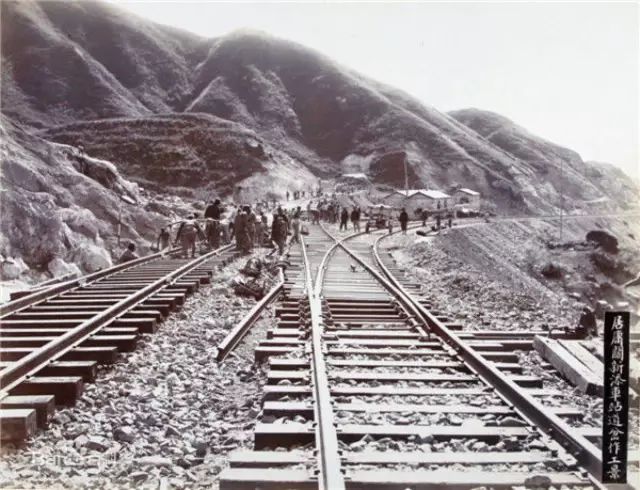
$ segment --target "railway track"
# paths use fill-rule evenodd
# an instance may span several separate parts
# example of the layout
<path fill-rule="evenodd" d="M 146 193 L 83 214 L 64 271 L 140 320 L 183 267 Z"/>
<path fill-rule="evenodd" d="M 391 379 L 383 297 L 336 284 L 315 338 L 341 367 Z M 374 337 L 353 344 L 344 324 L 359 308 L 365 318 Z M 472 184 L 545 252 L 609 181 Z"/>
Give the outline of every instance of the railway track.
<path fill-rule="evenodd" d="M 222 489 L 250 488 L 401 489 L 535 486 L 596 487 L 600 469 L 599 451 L 595 445 L 600 429 L 579 426 L 580 411 L 558 402 L 552 409 L 539 401 L 564 395 L 545 388 L 540 378 L 523 374 L 513 351 L 527 340 L 456 334 L 457 325 L 437 312 L 429 298 L 419 297 L 420 285 L 400 278 L 400 271 L 377 251 L 378 236 L 358 234 L 339 241 L 318 227 L 312 227 L 301 248 L 292 252 L 296 266 L 287 276 L 284 294 L 277 307 L 278 324 L 256 350 L 256 359 L 268 361 L 269 369 L 261 417 L 254 430 L 254 450 L 232 453 L 229 467 L 219 475 Z"/>
<path fill-rule="evenodd" d="M 134 350 L 140 333 L 153 333 L 161 321 L 171 312 L 181 307 L 186 297 L 201 285 L 208 283 L 215 267 L 229 262 L 235 255 L 231 244 L 189 260 L 177 258 L 175 250 L 142 258 L 79 278 L 39 288 L 0 307 L 0 430 L 3 441 L 22 441 L 32 436 L 40 428 L 46 427 L 56 405 L 73 405 L 81 395 L 84 383 L 94 381 L 99 366 L 115 363 L 119 353 Z"/>

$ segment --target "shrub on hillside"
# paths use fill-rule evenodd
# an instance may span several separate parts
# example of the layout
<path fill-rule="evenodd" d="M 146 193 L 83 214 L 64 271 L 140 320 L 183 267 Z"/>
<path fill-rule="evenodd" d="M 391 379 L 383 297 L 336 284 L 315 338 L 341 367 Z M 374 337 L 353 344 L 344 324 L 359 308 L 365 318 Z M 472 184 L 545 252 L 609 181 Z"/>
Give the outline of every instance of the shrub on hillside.
<path fill-rule="evenodd" d="M 549 254 L 546 250 L 542 249 L 540 245 L 535 240 L 529 240 L 523 247 L 523 264 L 527 271 L 531 273 L 536 274 L 538 271 L 540 264 L 547 262 Z"/>
<path fill-rule="evenodd" d="M 595 251 L 590 254 L 590 260 L 594 267 L 606 276 L 612 279 L 619 284 L 623 283 L 634 277 L 633 274 L 626 267 L 624 262 L 615 258 L 604 252 Z"/>
<path fill-rule="evenodd" d="M 607 252 L 613 254 L 618 254 L 618 241 L 616 237 L 607 232 L 603 230 L 593 230 L 588 232 L 586 236 L 586 240 L 597 244 L 601 248 Z"/>
<path fill-rule="evenodd" d="M 562 267 L 551 262 L 549 262 L 541 268 L 540 273 L 545 277 L 549 279 L 561 279 L 564 275 L 564 270 Z"/>

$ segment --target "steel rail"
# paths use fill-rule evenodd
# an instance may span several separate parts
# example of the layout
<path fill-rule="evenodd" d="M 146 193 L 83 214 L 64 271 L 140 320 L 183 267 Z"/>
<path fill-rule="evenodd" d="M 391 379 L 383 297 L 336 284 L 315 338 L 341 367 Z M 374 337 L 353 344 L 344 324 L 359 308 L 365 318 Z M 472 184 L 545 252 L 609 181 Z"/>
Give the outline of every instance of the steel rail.
<path fill-rule="evenodd" d="M 344 476 L 341 470 L 340 452 L 332 405 L 326 366 L 322 344 L 322 308 L 320 298 L 320 291 L 322 266 L 335 248 L 335 244 L 326 252 L 320 265 L 315 288 L 312 283 L 312 278 L 304 237 L 301 237 L 301 247 L 305 270 L 305 280 L 310 310 L 312 337 L 312 366 L 314 399 L 315 431 L 318 456 L 318 488 L 325 490 L 344 490 L 346 486 Z"/>
<path fill-rule="evenodd" d="M 372 268 L 362 259 L 343 244 L 343 242 L 366 233 L 367 232 L 360 232 L 340 238 L 334 236 L 320 223 L 321 229 L 332 239 L 335 241 L 334 247 L 340 246 L 350 255 L 363 264 L 372 275 L 383 284 L 411 315 L 407 320 L 412 327 L 416 328 L 421 335 L 426 339 L 430 339 L 430 331 L 425 329 L 421 322 L 417 320 L 421 315 L 420 311 L 416 308 L 413 302 L 404 297 L 401 291 L 388 281 L 378 272 Z"/>
<path fill-rule="evenodd" d="M 210 252 L 186 264 L 130 295 L 57 338 L 30 353 L 4 369 L 0 373 L 0 400 L 7 396 L 11 390 L 30 376 L 35 374 L 53 360 L 57 359 L 73 348 L 84 341 L 104 326 L 165 286 L 172 283 L 202 263 L 232 248 L 232 243 Z"/>
<path fill-rule="evenodd" d="M 502 396 L 534 422 L 538 428 L 558 442 L 574 456 L 580 465 L 586 469 L 596 480 L 601 480 L 602 462 L 601 452 L 596 446 L 583 436 L 579 434 L 560 418 L 545 407 L 514 382 L 505 377 L 499 370 L 484 359 L 448 328 L 430 312 L 401 285 L 388 269 L 380 257 L 378 250 L 378 243 L 387 235 L 376 238 L 373 247 L 373 253 L 377 264 L 388 280 L 407 300 L 413 303 L 431 330 L 456 351 L 466 362 L 492 385 Z M 350 253 L 371 271 L 375 272 L 369 265 L 352 253 Z M 340 245 L 349 252 L 345 245 Z"/>
<path fill-rule="evenodd" d="M 77 277 L 78 277 L 75 272 L 71 272 L 60 276 L 54 277 L 48 280 L 34 285 L 27 290 L 33 292 L 39 291 L 49 287 L 55 284 L 59 284 L 59 283 L 68 281 Z"/>
<path fill-rule="evenodd" d="M 278 278 L 277 282 L 263 298 L 253 306 L 247 314 L 227 335 L 220 343 L 217 348 L 216 361 L 223 362 L 227 357 L 236 347 L 249 331 L 253 325 L 261 315 L 268 305 L 269 305 L 275 300 L 282 290 L 284 286 L 284 273 L 282 267 L 279 267 Z"/>
<path fill-rule="evenodd" d="M 177 247 L 172 249 L 163 251 L 136 259 L 104 269 L 73 279 L 47 286 L 43 289 L 39 289 L 29 294 L 0 306 L 0 322 L 4 316 L 15 313 L 72 289 L 86 285 L 97 280 L 118 272 L 123 271 L 177 252 L 181 249 Z"/>

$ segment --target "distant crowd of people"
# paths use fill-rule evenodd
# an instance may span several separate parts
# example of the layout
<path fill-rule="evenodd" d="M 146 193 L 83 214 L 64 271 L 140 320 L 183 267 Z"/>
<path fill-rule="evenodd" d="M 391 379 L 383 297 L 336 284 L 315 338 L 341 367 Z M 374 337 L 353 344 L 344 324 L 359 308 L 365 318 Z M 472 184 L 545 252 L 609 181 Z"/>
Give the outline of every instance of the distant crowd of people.
<path fill-rule="evenodd" d="M 249 254 L 255 247 L 272 247 L 280 254 L 284 253 L 289 236 L 291 236 L 290 243 L 300 243 L 300 235 L 306 231 L 302 222 L 303 214 L 301 206 L 286 210 L 275 201 L 268 202 L 262 201 L 253 206 L 249 205 L 239 205 L 229 212 L 223 206 L 220 199 L 216 199 L 205 208 L 204 217 L 200 218 L 199 213 L 193 213 L 180 222 L 161 228 L 156 243 L 156 249 L 160 251 L 180 243 L 183 258 L 195 257 L 198 245 L 211 249 L 216 249 L 235 240 L 236 247 L 242 254 Z M 306 216 L 314 225 L 321 222 L 339 224 L 339 231 L 348 231 L 350 222 L 353 232 L 360 232 L 364 213 L 359 206 L 346 207 L 340 205 L 335 194 L 325 196 L 319 188 L 315 195 L 321 197 L 317 200 L 309 200 L 306 206 Z M 384 222 L 391 234 L 395 217 L 399 222 L 402 232 L 406 235 L 409 216 L 404 207 L 397 217 L 387 216 Z M 131 242 L 118 261 L 124 262 L 138 258 L 135 249 L 135 245 Z M 299 199 L 311 194 L 303 191 L 286 192 L 287 198 Z M 440 229 L 442 217 L 438 212 L 434 217 L 436 222 L 432 229 Z M 372 225 L 373 216 L 367 216 L 365 232 L 369 232 Z M 424 226 L 430 214 L 424 212 L 422 216 Z M 172 240 L 171 232 L 173 225 L 177 225 L 177 230 Z M 447 215 L 448 225 L 452 227 L 452 215 Z"/>
<path fill-rule="evenodd" d="M 316 189 L 310 187 L 308 191 L 304 190 L 295 190 L 291 191 L 287 188 L 285 195 L 287 201 L 294 200 L 309 198 L 320 197 L 324 194 L 320 185 Z"/>

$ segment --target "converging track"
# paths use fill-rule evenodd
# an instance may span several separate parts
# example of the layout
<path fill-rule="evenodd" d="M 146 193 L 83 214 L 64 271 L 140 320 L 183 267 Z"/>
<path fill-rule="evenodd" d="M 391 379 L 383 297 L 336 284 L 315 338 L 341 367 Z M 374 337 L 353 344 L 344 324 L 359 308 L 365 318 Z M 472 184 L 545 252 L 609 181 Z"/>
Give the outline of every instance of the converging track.
<path fill-rule="evenodd" d="M 215 267 L 229 262 L 235 255 L 231 244 L 190 260 L 177 258 L 175 250 L 138 259 L 77 279 L 43 288 L 0 307 L 0 416 L 2 440 L 20 441 L 31 437 L 38 428 L 45 427 L 56 405 L 73 405 L 81 395 L 84 383 L 95 380 L 98 365 L 115 363 L 118 353 L 134 350 L 140 333 L 154 333 L 160 321 L 183 304 L 187 295 L 209 281 Z"/>
<path fill-rule="evenodd" d="M 421 286 L 397 278 L 400 272 L 377 252 L 379 234 L 354 234 L 340 241 L 319 227 L 312 226 L 302 246 L 291 253 L 294 266 L 287 275 L 286 291 L 277 308 L 278 324 L 256 350 L 256 359 L 268 359 L 269 371 L 261 418 L 255 428 L 255 450 L 234 453 L 220 477 L 220 488 L 407 489 L 533 486 L 582 487 L 597 485 L 600 453 L 592 441 L 599 436 L 599 428 L 575 427 L 570 421 L 581 416 L 579 411 L 569 406 L 542 407 L 539 398 L 563 395 L 544 388 L 540 378 L 523 375 L 515 354 L 504 350 L 504 344 L 517 348 L 519 340 L 496 340 L 453 333 L 457 326 L 433 310 L 429 300 L 417 297 Z"/>
<path fill-rule="evenodd" d="M 514 350 L 531 348 L 532 332 L 467 331 L 437 310 L 437 300 L 421 285 L 405 279 L 388 254 L 378 251 L 384 232 L 334 237 L 322 227 L 312 226 L 302 244 L 292 246 L 286 271 L 281 271 L 272 289 L 224 339 L 212 359 L 223 362 L 271 302 L 276 301 L 277 323 L 255 349 L 256 361 L 267 360 L 269 367 L 262 411 L 254 430 L 254 450 L 231 453 L 230 466 L 219 475 L 221 489 L 288 488 L 355 489 L 510 488 L 514 486 L 573 487 L 597 486 L 601 464 L 598 446 L 601 428 L 580 425 L 581 411 L 561 403 L 563 393 L 546 388 L 540 378 L 524 374 Z M 114 363 L 119 352 L 133 350 L 140 333 L 153 333 L 162 319 L 184 302 L 185 296 L 209 280 L 214 268 L 236 257 L 230 245 L 188 261 L 174 257 L 175 251 L 146 257 L 80 278 L 47 286 L 0 307 L 0 417 L 3 440 L 25 440 L 47 424 L 55 405 L 73 405 L 82 392 L 84 383 L 94 381 L 98 365 Z"/>

